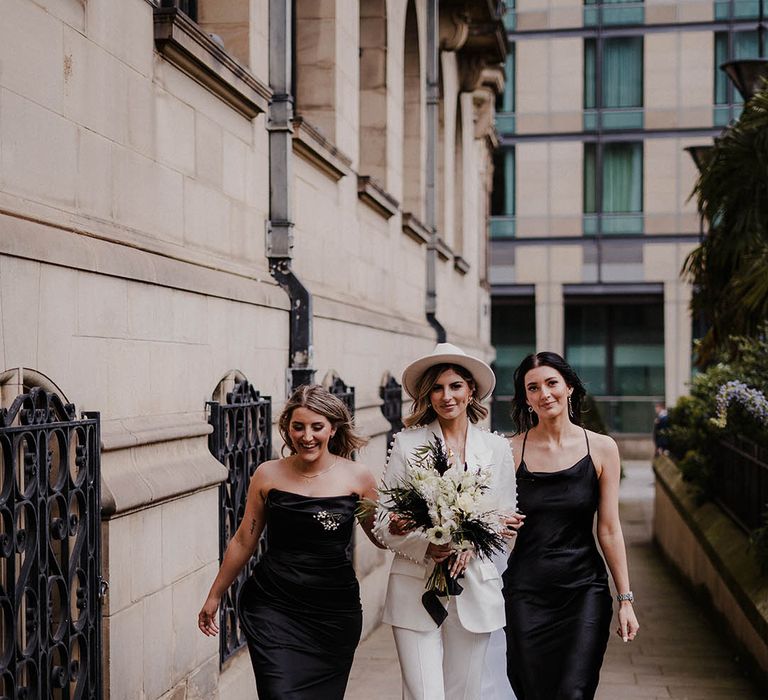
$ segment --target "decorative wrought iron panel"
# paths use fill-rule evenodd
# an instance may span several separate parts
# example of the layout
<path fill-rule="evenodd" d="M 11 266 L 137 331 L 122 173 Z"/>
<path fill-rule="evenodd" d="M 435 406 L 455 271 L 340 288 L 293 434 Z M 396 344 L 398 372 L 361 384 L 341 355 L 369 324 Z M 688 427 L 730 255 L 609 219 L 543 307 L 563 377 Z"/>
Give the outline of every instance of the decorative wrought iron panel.
<path fill-rule="evenodd" d="M 739 436 L 731 436 L 720 441 L 715 470 L 718 487 L 715 500 L 747 534 L 762 526 L 768 513 L 768 451 L 749 439 Z"/>
<path fill-rule="evenodd" d="M 84 413 L 78 420 L 73 404 L 64 404 L 57 394 L 35 388 L 15 399 L 10 408 L 0 410 L 0 464 L 2 468 L 0 494 L 0 699 L 100 700 L 102 696 L 101 663 L 101 605 L 102 591 L 100 536 L 100 422 L 98 413 Z"/>
<path fill-rule="evenodd" d="M 391 427 L 387 435 L 387 448 L 391 444 L 395 434 L 403 429 L 402 414 L 402 386 L 391 374 L 385 384 L 380 386 L 379 390 L 380 398 L 384 401 L 380 407 L 384 416 L 390 424 Z"/>
<path fill-rule="evenodd" d="M 342 379 L 338 375 L 334 375 L 333 379 L 328 388 L 329 392 L 338 397 L 347 407 L 352 417 L 355 415 L 355 388 L 351 386 L 346 385 Z"/>
<path fill-rule="evenodd" d="M 226 404 L 208 402 L 209 422 L 214 428 L 209 437 L 209 447 L 214 456 L 228 469 L 228 479 L 219 486 L 219 531 L 220 561 L 222 561 L 226 548 L 243 518 L 250 479 L 258 466 L 271 458 L 271 397 L 260 395 L 246 379 L 235 385 L 234 389 L 226 394 Z M 237 651 L 247 644 L 237 616 L 236 604 L 240 588 L 251 574 L 258 557 L 254 556 L 233 583 L 220 604 L 220 660 L 222 664 Z"/>

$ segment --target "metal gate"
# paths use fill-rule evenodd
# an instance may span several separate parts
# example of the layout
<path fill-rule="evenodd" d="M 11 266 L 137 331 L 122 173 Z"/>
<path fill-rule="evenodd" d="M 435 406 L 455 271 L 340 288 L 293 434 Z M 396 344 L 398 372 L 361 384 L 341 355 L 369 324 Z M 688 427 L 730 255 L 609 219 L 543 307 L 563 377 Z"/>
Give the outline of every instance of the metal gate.
<path fill-rule="evenodd" d="M 355 387 L 346 385 L 344 381 L 339 376 L 334 373 L 329 379 L 327 388 L 330 393 L 338 397 L 347 407 L 352 417 L 354 418 L 355 412 Z"/>
<path fill-rule="evenodd" d="M 382 413 L 390 424 L 390 429 L 387 434 L 387 448 L 391 445 L 395 434 L 403 429 L 402 414 L 402 387 L 393 376 L 388 375 L 387 381 L 380 386 L 379 391 L 380 397 L 383 401 L 381 408 Z"/>
<path fill-rule="evenodd" d="M 219 486 L 219 541 L 221 562 L 227 546 L 243 518 L 250 479 L 258 466 L 271 458 L 271 398 L 259 394 L 247 380 L 241 380 L 226 396 L 226 403 L 208 402 L 209 422 L 214 428 L 209 437 L 209 447 L 212 453 L 228 469 L 228 479 Z M 237 598 L 240 588 L 251 574 L 258 557 L 254 556 L 230 587 L 220 604 L 220 663 L 224 662 L 247 643 L 240 626 L 236 608 Z"/>
<path fill-rule="evenodd" d="M 99 700 L 102 696 L 101 663 L 101 603 L 102 593 L 100 537 L 100 425 L 98 413 L 85 413 L 77 420 L 75 406 L 63 403 L 57 394 L 34 388 L 16 398 L 10 408 L 0 410 L 0 462 L 2 469 L 0 488 L 0 697 L 10 699 Z"/>

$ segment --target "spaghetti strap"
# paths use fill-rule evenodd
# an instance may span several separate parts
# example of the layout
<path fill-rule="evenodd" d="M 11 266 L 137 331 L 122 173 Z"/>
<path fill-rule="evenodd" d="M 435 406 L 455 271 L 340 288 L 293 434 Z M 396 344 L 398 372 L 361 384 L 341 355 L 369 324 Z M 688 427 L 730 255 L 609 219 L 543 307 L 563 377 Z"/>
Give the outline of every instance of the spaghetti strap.
<path fill-rule="evenodd" d="M 524 438 L 521 453 L 520 463 L 522 463 L 524 459 L 524 454 L 528 433 L 530 431 L 526 431 L 524 435 Z"/>
<path fill-rule="evenodd" d="M 586 442 L 587 448 L 587 452 L 588 456 L 591 456 L 589 442 L 587 433 L 586 428 L 583 428 Z"/>

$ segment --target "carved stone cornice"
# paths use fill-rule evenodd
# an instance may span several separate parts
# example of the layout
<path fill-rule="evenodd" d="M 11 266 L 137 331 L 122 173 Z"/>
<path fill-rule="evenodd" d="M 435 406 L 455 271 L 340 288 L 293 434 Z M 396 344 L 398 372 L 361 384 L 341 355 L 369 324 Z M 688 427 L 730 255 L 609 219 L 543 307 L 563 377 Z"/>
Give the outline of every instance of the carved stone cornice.
<path fill-rule="evenodd" d="M 473 92 L 479 88 L 481 84 L 481 77 L 486 64 L 484 58 L 480 55 L 465 52 L 461 52 L 458 56 L 459 82 L 461 91 L 466 92 Z"/>
<path fill-rule="evenodd" d="M 461 43 L 461 49 L 482 57 L 486 64 L 492 65 L 504 62 L 507 52 L 507 37 L 502 15 L 502 5 L 496 0 L 440 0 L 440 17 L 446 16 L 451 22 L 454 14 L 458 14 L 467 25 L 467 35 Z M 441 20 L 440 36 L 442 45 L 444 28 Z"/>
<path fill-rule="evenodd" d="M 469 36 L 469 28 L 470 16 L 463 4 L 450 8 L 446 8 L 440 12 L 439 21 L 439 35 L 440 49 L 446 51 L 458 51 L 464 46 Z"/>

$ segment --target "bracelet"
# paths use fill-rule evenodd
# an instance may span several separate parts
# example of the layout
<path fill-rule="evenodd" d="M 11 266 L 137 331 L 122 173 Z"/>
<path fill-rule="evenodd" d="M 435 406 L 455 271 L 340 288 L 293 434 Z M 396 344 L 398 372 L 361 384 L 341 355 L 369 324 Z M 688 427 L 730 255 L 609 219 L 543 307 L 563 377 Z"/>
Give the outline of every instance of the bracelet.
<path fill-rule="evenodd" d="M 621 593 L 616 596 L 616 599 L 618 602 L 627 601 L 634 604 L 634 594 L 630 591 L 626 593 Z"/>

